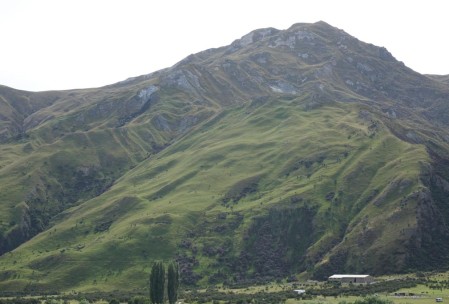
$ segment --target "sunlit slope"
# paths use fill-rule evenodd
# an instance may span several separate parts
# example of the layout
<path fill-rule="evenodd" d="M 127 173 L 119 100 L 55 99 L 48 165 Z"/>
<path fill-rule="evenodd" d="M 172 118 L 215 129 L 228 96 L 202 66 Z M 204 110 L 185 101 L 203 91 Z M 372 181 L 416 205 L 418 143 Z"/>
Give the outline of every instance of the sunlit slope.
<path fill-rule="evenodd" d="M 158 155 L 143 162 L 123 177 L 104 194 L 80 206 L 63 213 L 55 226 L 2 258 L 2 286 L 7 289 L 40 288 L 58 290 L 144 288 L 151 262 L 156 259 L 178 258 L 182 266 L 184 282 L 189 283 L 249 280 L 300 273 L 319 263 L 326 263 L 327 253 L 344 248 L 353 248 L 368 229 L 374 231 L 352 265 L 354 271 L 374 268 L 380 258 L 370 255 L 370 251 L 406 250 L 400 230 L 417 228 L 414 212 L 417 206 L 413 196 L 424 188 L 418 178 L 430 160 L 423 146 L 408 144 L 393 136 L 374 115 L 368 117 L 357 105 L 339 103 L 307 111 L 300 106 L 304 101 L 299 98 L 289 100 L 278 98 L 232 108 L 224 111 Z M 273 219 L 277 217 L 291 222 L 286 226 Z M 268 251 L 270 246 L 280 246 L 282 250 Z M 283 240 L 283 233 L 293 239 Z M 345 233 L 349 233 L 349 239 L 343 241 Z M 397 264 L 396 270 L 401 271 L 402 264 Z M 385 227 L 387 221 L 393 228 Z M 278 228 L 279 235 L 272 234 Z M 268 230 L 264 224 L 273 226 Z"/>
<path fill-rule="evenodd" d="M 128 85 L 124 88 L 109 88 L 82 90 L 60 93 L 60 97 L 52 104 L 28 114 L 21 123 L 24 127 L 19 137 L 10 137 L 0 145 L 0 182 L 1 186 L 0 203 L 0 254 L 13 249 L 36 234 L 50 227 L 53 217 L 68 208 L 79 204 L 102 193 L 110 187 L 117 178 L 143 160 L 165 148 L 176 138 L 183 135 L 196 125 L 214 114 L 217 108 L 206 103 L 196 104 L 177 90 L 161 90 L 152 83 L 156 80 L 150 80 Z M 21 100 L 10 96 L 9 104 Z"/>

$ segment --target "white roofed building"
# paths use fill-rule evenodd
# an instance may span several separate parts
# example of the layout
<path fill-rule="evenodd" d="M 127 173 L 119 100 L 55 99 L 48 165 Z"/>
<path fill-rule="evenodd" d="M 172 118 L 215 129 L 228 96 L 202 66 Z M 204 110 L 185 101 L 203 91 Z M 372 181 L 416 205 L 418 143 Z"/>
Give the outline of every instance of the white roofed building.
<path fill-rule="evenodd" d="M 344 283 L 365 284 L 369 284 L 373 282 L 374 282 L 374 278 L 372 276 L 368 275 L 364 275 L 344 274 L 334 274 L 328 278 L 328 281 L 339 282 Z"/>

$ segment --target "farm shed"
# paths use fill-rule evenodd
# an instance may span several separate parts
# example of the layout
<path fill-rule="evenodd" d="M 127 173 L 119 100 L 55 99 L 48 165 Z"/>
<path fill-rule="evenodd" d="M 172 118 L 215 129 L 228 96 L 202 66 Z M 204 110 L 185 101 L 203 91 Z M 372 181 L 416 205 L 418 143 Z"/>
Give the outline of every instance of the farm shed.
<path fill-rule="evenodd" d="M 369 284 L 373 282 L 374 280 L 372 276 L 368 275 L 363 275 L 343 274 L 335 274 L 331 276 L 330 276 L 328 280 L 328 281 L 346 283 L 365 284 Z"/>

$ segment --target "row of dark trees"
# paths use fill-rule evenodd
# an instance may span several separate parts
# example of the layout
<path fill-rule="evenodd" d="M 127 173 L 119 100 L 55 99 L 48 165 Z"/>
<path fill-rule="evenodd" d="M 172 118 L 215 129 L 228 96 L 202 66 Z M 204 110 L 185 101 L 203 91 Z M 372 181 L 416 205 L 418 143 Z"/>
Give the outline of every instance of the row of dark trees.
<path fill-rule="evenodd" d="M 165 269 L 164 264 L 160 261 L 153 263 L 150 275 L 150 299 L 153 304 L 163 304 L 165 295 L 165 280 L 166 282 Z M 178 297 L 179 279 L 179 271 L 178 264 L 172 261 L 168 264 L 167 273 L 167 295 L 169 303 L 172 304 L 176 303 Z"/>

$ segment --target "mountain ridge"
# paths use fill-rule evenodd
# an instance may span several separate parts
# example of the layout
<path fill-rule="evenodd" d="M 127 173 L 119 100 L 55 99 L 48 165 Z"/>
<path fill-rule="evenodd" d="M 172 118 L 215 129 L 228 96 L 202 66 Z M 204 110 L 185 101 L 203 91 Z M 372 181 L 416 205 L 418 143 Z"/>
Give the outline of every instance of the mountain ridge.
<path fill-rule="evenodd" d="M 449 135 L 445 128 L 449 122 L 447 107 L 449 87 L 437 79 L 416 73 L 394 58 L 386 49 L 365 43 L 323 22 L 313 24 L 297 23 L 286 30 L 266 29 L 255 30 L 226 46 L 193 54 L 169 68 L 100 88 L 51 92 L 32 93 L 0 87 L 1 105 L 11 113 L 1 117 L 0 134 L 5 134 L 1 143 L 0 180 L 3 185 L 0 203 L 2 214 L 0 245 L 1 253 L 0 287 L 5 290 L 103 290 L 143 288 L 150 262 L 157 259 L 178 259 L 185 285 L 257 283 L 297 275 L 322 279 L 332 272 L 367 272 L 378 274 L 447 267 L 445 250 L 433 253 L 434 246 L 449 236 L 449 214 L 446 195 L 449 191 Z M 37 105 L 19 108 L 26 99 L 36 99 Z M 433 259 L 421 259 L 431 254 Z"/>

